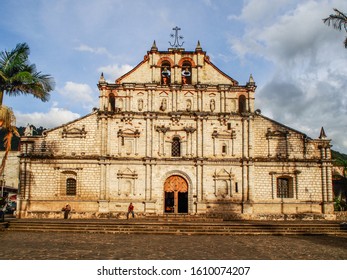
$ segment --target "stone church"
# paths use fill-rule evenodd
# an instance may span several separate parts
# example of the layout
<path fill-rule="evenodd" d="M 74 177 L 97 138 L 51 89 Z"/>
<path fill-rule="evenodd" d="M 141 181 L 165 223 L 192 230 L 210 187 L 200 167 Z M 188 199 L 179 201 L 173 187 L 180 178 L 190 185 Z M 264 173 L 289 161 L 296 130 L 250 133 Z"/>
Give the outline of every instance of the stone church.
<path fill-rule="evenodd" d="M 28 135 L 21 138 L 20 173 L 20 194 L 17 215 L 21 218 L 62 218 L 61 208 L 68 202 L 72 208 L 72 218 L 125 218 L 129 202 L 134 204 L 136 217 L 171 215 L 191 215 L 232 219 L 272 219 L 309 218 L 334 219 L 332 196 L 332 165 L 330 149 L 331 145 L 322 127 L 320 136 L 315 139 L 262 115 L 254 106 L 256 87 L 252 75 L 244 86 L 216 67 L 199 43 L 192 52 L 176 46 L 165 51 L 158 51 L 155 41 L 140 63 L 129 72 L 110 83 L 101 75 L 98 83 L 99 93 L 99 106 L 86 116 L 47 131 L 41 136 Z"/>

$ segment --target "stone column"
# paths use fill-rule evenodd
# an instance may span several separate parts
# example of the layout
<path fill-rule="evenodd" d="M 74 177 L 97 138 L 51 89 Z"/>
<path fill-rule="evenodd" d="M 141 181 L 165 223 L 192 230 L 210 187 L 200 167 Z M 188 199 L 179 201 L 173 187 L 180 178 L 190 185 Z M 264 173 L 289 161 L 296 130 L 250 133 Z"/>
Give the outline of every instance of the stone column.
<path fill-rule="evenodd" d="M 98 202 L 99 204 L 99 209 L 98 211 L 102 213 L 109 212 L 109 204 L 106 196 L 107 194 L 107 166 L 109 163 L 103 158 L 102 157 L 99 161 L 100 169 L 100 179 L 99 198 Z"/>
<path fill-rule="evenodd" d="M 100 117 L 101 121 L 101 156 L 105 156 L 107 153 L 107 140 L 108 136 L 107 127 L 107 116 L 103 115 Z"/>
<path fill-rule="evenodd" d="M 248 196 L 247 200 L 249 201 L 253 201 L 254 178 L 254 171 L 253 152 L 253 138 L 253 119 L 254 118 L 250 117 L 247 120 L 248 128 L 248 132 L 247 136 L 248 140 L 247 142 L 248 146 L 248 179 L 247 177 L 248 183 Z"/>
<path fill-rule="evenodd" d="M 326 174 L 327 182 L 327 200 L 328 202 L 332 202 L 333 200 L 333 196 L 332 189 L 333 191 L 332 180 L 332 165 L 331 163 L 327 163 L 327 176 Z M 326 148 L 326 156 L 327 160 L 331 160 L 331 153 L 330 146 Z"/>

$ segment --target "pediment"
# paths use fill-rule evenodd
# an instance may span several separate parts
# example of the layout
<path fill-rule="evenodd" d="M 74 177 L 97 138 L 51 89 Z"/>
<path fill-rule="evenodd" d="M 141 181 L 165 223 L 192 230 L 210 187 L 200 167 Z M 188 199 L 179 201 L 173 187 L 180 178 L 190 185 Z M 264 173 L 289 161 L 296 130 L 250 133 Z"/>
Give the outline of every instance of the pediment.
<path fill-rule="evenodd" d="M 139 137 L 140 135 L 140 131 L 137 129 L 129 129 L 121 130 L 121 128 L 118 132 L 118 137 Z"/>
<path fill-rule="evenodd" d="M 133 172 L 130 168 L 126 168 L 122 170 L 118 170 L 117 177 L 120 178 L 137 179 L 138 177 L 138 175 L 135 170 Z"/>
<path fill-rule="evenodd" d="M 161 93 L 160 91 L 159 96 L 164 97 L 166 97 L 170 94 L 164 91 L 162 92 Z"/>
<path fill-rule="evenodd" d="M 85 138 L 87 133 L 85 130 L 85 126 L 84 125 L 80 128 L 76 127 L 68 128 L 64 127 L 62 133 L 62 138 Z"/>
<path fill-rule="evenodd" d="M 231 169 L 229 173 L 226 169 L 222 169 L 218 171 L 216 169 L 215 172 L 213 176 L 215 180 L 223 180 L 232 178 L 235 176 L 232 174 L 232 170 Z"/>
<path fill-rule="evenodd" d="M 189 91 L 188 91 L 184 93 L 185 98 L 186 97 L 190 97 L 194 96 L 193 92 Z"/>

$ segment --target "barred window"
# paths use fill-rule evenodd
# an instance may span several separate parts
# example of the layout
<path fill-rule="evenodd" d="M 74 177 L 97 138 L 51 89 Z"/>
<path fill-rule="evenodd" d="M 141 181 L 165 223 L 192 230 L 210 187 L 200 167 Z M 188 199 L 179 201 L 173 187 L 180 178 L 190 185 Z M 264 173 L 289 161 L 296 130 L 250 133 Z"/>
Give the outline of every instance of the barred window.
<path fill-rule="evenodd" d="M 76 179 L 72 178 L 68 178 L 66 181 L 66 195 L 75 196 L 76 194 Z"/>
<path fill-rule="evenodd" d="M 277 197 L 280 198 L 293 198 L 293 187 L 292 178 L 288 177 L 281 177 L 277 179 Z"/>
<path fill-rule="evenodd" d="M 179 157 L 181 154 L 181 145 L 179 137 L 175 137 L 173 138 L 172 147 L 172 156 L 175 157 Z"/>

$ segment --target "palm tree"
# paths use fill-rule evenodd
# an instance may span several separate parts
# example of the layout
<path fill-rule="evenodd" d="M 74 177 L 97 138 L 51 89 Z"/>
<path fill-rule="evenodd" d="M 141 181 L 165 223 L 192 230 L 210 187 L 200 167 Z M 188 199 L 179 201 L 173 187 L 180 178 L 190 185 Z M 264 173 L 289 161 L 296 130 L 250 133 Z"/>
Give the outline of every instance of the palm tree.
<path fill-rule="evenodd" d="M 5 153 L 0 166 L 0 176 L 3 172 L 8 154 L 11 148 L 11 142 L 13 135 L 20 137 L 15 125 L 15 117 L 11 109 L 3 105 L 3 98 L 4 94 L 11 96 L 16 96 L 22 94 L 30 94 L 43 101 L 48 101 L 49 97 L 49 92 L 54 89 L 54 82 L 53 78 L 40 72 L 37 72 L 35 64 L 30 64 L 28 60 L 30 49 L 26 43 L 19 43 L 12 51 L 1 51 L 0 54 L 0 129 L 4 129 L 6 131 L 6 135 L 4 139 Z"/>
<path fill-rule="evenodd" d="M 329 26 L 332 24 L 333 28 L 340 30 L 344 29 L 347 33 L 347 15 L 346 15 L 338 10 L 339 9 L 334 9 L 335 13 L 336 14 L 332 14 L 328 17 L 324 19 L 323 18 L 323 22 Z M 344 45 L 346 49 L 347 47 L 347 37 L 344 42 Z"/>

